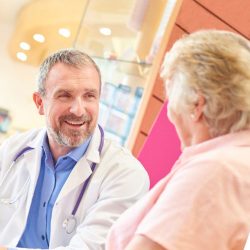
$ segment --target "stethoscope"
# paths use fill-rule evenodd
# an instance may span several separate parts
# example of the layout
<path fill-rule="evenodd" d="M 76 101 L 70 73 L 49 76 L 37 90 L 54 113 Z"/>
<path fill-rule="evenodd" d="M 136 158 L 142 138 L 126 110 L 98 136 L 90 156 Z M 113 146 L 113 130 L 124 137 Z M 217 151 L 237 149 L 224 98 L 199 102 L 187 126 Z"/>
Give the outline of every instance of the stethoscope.
<path fill-rule="evenodd" d="M 81 201 L 89 183 L 94 171 L 96 167 L 96 163 L 94 161 L 91 165 L 92 174 L 87 178 L 83 185 L 79 195 L 70 216 L 64 220 L 62 225 L 65 230 L 67 234 L 71 234 L 76 228 L 77 222 L 75 215 L 77 211 Z M 26 147 L 16 154 L 10 167 L 7 172 L 3 178 L 2 182 L 0 183 L 0 187 L 4 182 L 14 165 L 21 156 L 28 151 L 34 149 L 30 147 Z M 101 136 L 100 143 L 98 149 L 99 155 L 101 155 L 104 143 L 104 132 L 101 126 L 99 125 L 98 125 L 100 132 Z M 10 204 L 14 203 L 14 201 L 9 199 L 0 199 L 0 203 L 1 202 L 5 204 Z"/>
<path fill-rule="evenodd" d="M 77 220 L 75 215 L 77 211 L 81 201 L 89 183 L 92 176 L 96 167 L 96 163 L 93 162 L 91 165 L 92 174 L 86 179 L 83 185 L 81 190 L 74 207 L 72 211 L 70 216 L 64 220 L 62 225 L 65 230 L 67 234 L 71 234 L 76 228 L 77 224 Z M 104 142 L 104 132 L 101 126 L 99 125 L 98 125 L 100 132 L 101 136 L 100 143 L 98 149 L 99 155 L 101 155 L 101 152 L 103 148 Z"/>

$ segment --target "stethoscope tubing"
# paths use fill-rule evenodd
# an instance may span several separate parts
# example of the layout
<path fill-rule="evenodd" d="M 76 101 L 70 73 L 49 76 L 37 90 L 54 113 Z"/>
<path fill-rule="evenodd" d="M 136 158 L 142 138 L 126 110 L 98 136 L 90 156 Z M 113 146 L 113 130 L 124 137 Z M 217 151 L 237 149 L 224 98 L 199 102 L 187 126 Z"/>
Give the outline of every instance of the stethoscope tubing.
<path fill-rule="evenodd" d="M 84 183 L 81 190 L 74 207 L 72 211 L 70 216 L 64 220 L 63 225 L 63 229 L 64 227 L 67 234 L 71 234 L 76 228 L 77 224 L 77 220 L 75 215 L 77 211 L 81 201 L 93 174 L 96 167 L 96 163 L 93 162 L 91 165 L 92 173 Z M 101 155 L 104 143 L 104 132 L 101 126 L 99 124 L 98 126 L 100 131 L 101 137 L 100 143 L 98 149 L 99 155 Z"/>

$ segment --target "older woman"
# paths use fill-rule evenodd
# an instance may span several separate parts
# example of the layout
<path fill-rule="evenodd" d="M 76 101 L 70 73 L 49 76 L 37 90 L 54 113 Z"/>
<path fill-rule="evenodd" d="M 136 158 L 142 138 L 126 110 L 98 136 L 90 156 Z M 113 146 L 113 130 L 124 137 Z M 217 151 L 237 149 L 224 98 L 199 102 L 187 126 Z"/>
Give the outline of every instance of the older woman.
<path fill-rule="evenodd" d="M 243 249 L 250 229 L 250 46 L 249 41 L 239 35 L 224 31 L 208 30 L 194 33 L 177 41 L 166 57 L 163 65 L 162 76 L 165 81 L 168 100 L 168 117 L 175 127 L 182 144 L 183 153 L 173 167 L 169 175 L 163 179 L 141 200 L 134 206 L 123 214 L 110 232 L 107 244 L 107 250 L 160 250 L 164 249 L 173 250 L 229 250 Z"/>

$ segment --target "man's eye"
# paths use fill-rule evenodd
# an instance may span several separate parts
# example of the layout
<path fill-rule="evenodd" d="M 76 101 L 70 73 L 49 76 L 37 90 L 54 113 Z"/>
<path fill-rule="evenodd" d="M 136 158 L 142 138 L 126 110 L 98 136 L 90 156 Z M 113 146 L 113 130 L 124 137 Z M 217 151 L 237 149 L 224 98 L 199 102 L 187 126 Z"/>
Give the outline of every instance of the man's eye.
<path fill-rule="evenodd" d="M 58 97 L 61 99 L 65 99 L 70 98 L 70 95 L 66 93 L 64 94 L 60 94 Z"/>
<path fill-rule="evenodd" d="M 88 93 L 87 95 L 86 93 L 86 97 L 92 99 L 92 98 L 96 98 L 96 95 L 92 93 Z"/>

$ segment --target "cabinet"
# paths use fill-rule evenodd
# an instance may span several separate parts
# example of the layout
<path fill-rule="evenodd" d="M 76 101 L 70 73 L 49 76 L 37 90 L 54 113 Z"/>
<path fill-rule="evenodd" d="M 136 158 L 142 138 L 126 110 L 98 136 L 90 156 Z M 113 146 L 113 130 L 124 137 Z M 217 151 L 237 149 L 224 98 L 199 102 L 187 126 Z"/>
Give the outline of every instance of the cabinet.
<path fill-rule="evenodd" d="M 107 136 L 122 145 L 126 144 L 127 139 L 133 126 L 137 112 L 138 112 L 143 94 L 145 78 L 137 74 L 131 74 L 127 71 L 124 72 L 123 68 L 134 63 L 93 57 L 100 69 L 102 77 L 102 84 L 99 115 L 99 123 L 104 129 Z M 136 65 L 134 67 L 150 68 L 150 65 Z"/>

